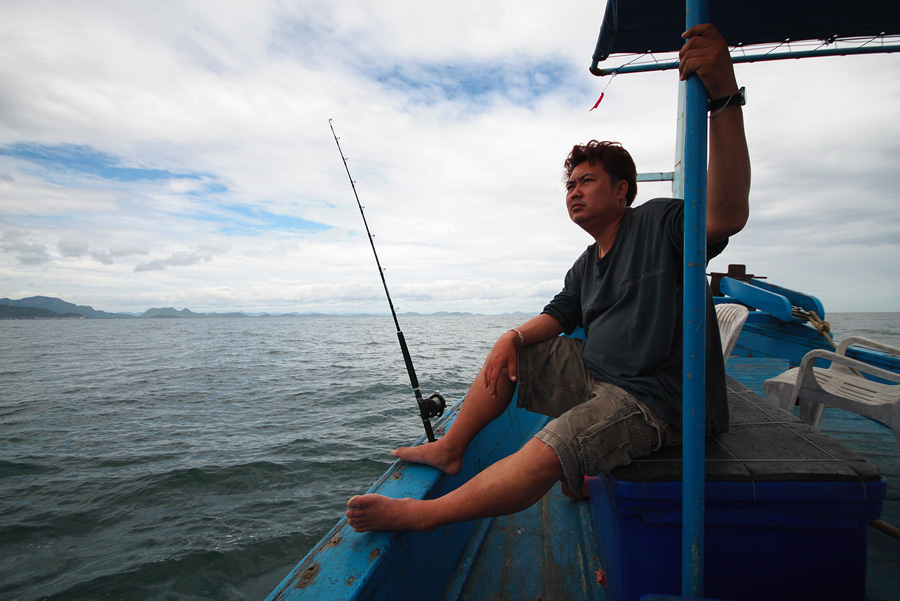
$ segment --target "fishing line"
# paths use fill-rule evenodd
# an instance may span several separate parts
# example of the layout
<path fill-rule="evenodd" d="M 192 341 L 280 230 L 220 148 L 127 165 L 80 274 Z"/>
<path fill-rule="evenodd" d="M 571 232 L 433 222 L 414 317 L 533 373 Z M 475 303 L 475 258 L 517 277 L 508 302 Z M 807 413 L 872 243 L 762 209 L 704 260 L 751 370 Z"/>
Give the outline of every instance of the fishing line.
<path fill-rule="evenodd" d="M 375 259 L 396 329 L 397 335 L 411 384 L 414 392 L 425 431 L 430 442 L 436 441 L 429 418 L 441 416 L 446 406 L 444 399 L 437 391 L 426 399 L 423 398 L 419 388 L 419 384 L 405 338 L 400 326 L 396 312 L 385 279 L 384 270 L 381 266 L 370 230 L 352 177 L 347 164 L 348 159 L 345 157 L 333 127 L 331 119 L 328 119 L 329 125 L 336 143 L 357 202 Z"/>
<path fill-rule="evenodd" d="M 600 97 L 589 111 L 590 112 L 597 108 L 603 99 L 605 95 L 605 91 L 610 85 L 617 74 L 617 72 L 613 72 L 610 78 L 605 85 L 601 91 Z"/>

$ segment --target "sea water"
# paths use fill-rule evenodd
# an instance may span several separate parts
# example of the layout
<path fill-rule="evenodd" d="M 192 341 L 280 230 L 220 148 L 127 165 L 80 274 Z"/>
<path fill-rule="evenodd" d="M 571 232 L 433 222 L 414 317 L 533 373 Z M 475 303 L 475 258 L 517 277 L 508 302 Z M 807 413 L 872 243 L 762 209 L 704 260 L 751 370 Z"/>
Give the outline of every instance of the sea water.
<path fill-rule="evenodd" d="M 389 450 L 415 441 L 423 430 L 391 317 L 261 317 L 257 318 L 0 321 L 0 599 L 262 599 L 343 514 L 347 498 L 364 491 L 393 461 Z M 443 316 L 400 316 L 423 393 L 439 390 L 451 403 L 462 397 L 498 334 L 523 321 L 523 317 Z"/>
<path fill-rule="evenodd" d="M 363 492 L 393 461 L 389 450 L 416 440 L 423 432 L 390 316 L 0 321 L 0 598 L 21 600 L 170 599 L 263 599 L 343 514 L 347 497 Z M 438 389 L 452 404 L 464 394 L 496 336 L 526 319 L 521 316 L 444 316 L 400 316 L 424 394 Z M 900 313 L 828 315 L 837 339 L 859 334 L 900 346 Z"/>

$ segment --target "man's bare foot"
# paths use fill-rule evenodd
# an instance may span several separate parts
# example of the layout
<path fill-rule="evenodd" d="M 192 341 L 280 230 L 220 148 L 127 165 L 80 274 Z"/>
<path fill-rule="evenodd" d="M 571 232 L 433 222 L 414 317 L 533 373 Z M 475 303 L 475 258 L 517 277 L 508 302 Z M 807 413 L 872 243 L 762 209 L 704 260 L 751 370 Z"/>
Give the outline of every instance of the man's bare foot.
<path fill-rule="evenodd" d="M 585 479 L 580 490 L 577 491 L 568 486 L 565 482 L 561 483 L 562 492 L 568 497 L 574 500 L 581 500 L 589 498 L 588 486 L 587 479 Z"/>
<path fill-rule="evenodd" d="M 427 532 L 433 529 L 423 525 L 422 515 L 417 506 L 423 502 L 418 500 L 409 498 L 395 499 L 376 494 L 367 494 L 360 496 L 354 496 L 348 502 L 348 510 L 346 514 L 350 525 L 356 532 L 379 531 L 387 530 L 396 531 L 415 530 Z"/>
<path fill-rule="evenodd" d="M 414 463 L 429 465 L 437 468 L 449 475 L 457 475 L 461 470 L 463 457 L 447 449 L 447 444 L 442 444 L 443 438 L 436 442 L 410 447 L 400 447 L 390 453 L 395 457 Z"/>

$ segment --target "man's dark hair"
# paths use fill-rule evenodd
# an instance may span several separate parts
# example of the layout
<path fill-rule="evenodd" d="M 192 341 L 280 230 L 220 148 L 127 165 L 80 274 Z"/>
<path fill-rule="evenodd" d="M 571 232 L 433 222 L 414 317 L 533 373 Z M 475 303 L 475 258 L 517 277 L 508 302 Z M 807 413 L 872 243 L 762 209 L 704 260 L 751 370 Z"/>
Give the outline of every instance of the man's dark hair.
<path fill-rule="evenodd" d="M 566 160 L 564 165 L 566 182 L 570 177 L 575 167 L 586 161 L 592 164 L 601 163 L 604 169 L 615 183 L 623 180 L 627 182 L 626 206 L 630 206 L 635 198 L 637 190 L 636 177 L 636 167 L 630 154 L 617 142 L 601 141 L 593 140 L 583 145 L 575 145 Z"/>

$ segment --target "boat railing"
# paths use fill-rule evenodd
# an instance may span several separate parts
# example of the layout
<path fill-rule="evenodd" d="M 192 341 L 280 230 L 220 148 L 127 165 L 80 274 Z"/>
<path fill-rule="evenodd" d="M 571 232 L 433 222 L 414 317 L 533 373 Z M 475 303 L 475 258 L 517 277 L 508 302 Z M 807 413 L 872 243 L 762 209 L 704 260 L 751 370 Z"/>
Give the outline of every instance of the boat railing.
<path fill-rule="evenodd" d="M 808 320 L 813 315 L 820 319 L 824 319 L 825 311 L 821 301 L 816 297 L 767 283 L 757 279 L 751 279 L 744 281 L 724 276 L 719 283 L 719 290 L 724 294 L 748 306 L 765 312 L 782 321 Z"/>

